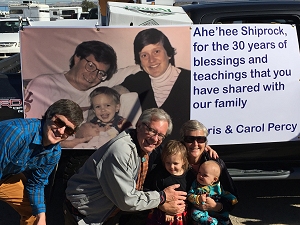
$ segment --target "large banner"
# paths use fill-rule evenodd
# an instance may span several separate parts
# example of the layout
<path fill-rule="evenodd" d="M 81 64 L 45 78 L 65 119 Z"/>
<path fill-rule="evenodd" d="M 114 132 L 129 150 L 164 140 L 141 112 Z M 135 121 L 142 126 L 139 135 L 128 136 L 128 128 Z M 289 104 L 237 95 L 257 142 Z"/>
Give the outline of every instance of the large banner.
<path fill-rule="evenodd" d="M 300 130 L 298 125 L 297 106 L 300 95 L 298 66 L 299 62 L 299 52 L 296 29 L 289 25 L 217 25 L 132 27 L 71 28 L 27 27 L 20 33 L 22 72 L 25 90 L 24 100 L 26 117 L 41 117 L 49 106 L 58 99 L 68 98 L 77 102 L 84 109 L 85 122 L 73 138 L 71 137 L 66 147 L 71 148 L 97 148 L 129 126 L 135 127 L 136 122 L 142 110 L 159 106 L 171 115 L 174 125 L 173 131 L 169 139 L 179 139 L 180 126 L 189 119 L 197 119 L 209 129 L 209 144 L 229 144 L 271 142 L 296 140 Z M 113 68 L 116 63 L 119 70 L 114 74 Z M 115 62 L 111 48 L 115 51 L 117 62 Z"/>

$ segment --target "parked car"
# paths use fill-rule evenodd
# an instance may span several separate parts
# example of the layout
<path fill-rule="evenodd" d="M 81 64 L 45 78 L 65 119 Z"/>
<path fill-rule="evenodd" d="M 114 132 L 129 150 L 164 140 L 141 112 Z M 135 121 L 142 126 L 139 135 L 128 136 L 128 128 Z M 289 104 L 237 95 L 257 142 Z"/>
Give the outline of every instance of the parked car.
<path fill-rule="evenodd" d="M 79 19 L 87 19 L 89 14 L 89 12 L 82 12 Z"/>
<path fill-rule="evenodd" d="M 19 19 L 15 18 L 4 18 L 0 19 L 0 59 L 4 59 L 9 57 L 17 53 L 20 53 L 20 49 L 19 32 L 20 23 Z M 26 26 L 30 24 L 28 20 L 22 20 L 22 26 Z"/>
<path fill-rule="evenodd" d="M 98 8 L 92 8 L 91 10 L 90 8 L 89 14 L 86 19 L 98 19 Z"/>

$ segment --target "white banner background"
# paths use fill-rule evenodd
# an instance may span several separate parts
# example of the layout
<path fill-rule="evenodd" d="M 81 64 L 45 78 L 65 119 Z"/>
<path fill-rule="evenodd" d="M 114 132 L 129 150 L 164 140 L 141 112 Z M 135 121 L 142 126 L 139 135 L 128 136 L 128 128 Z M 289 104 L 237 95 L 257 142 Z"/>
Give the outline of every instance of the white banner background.
<path fill-rule="evenodd" d="M 210 130 L 209 141 L 211 145 L 286 141 L 291 140 L 298 140 L 300 129 L 299 103 L 300 97 L 300 66 L 299 50 L 296 27 L 290 25 L 276 24 L 246 24 L 226 25 L 219 24 L 215 25 L 203 25 L 193 26 L 191 36 L 191 66 L 192 70 L 191 95 L 191 119 L 198 119 Z M 217 76 L 228 73 L 227 79 Z"/>

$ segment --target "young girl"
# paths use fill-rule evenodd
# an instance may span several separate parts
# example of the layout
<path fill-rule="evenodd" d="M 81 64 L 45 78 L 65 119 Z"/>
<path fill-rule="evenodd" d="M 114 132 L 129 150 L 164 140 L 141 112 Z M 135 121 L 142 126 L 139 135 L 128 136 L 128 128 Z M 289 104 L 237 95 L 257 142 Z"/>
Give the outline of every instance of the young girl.
<path fill-rule="evenodd" d="M 161 191 L 167 187 L 174 184 L 180 184 L 179 190 L 188 191 L 194 178 L 193 173 L 188 169 L 189 165 L 187 159 L 187 152 L 185 146 L 179 141 L 171 140 L 167 142 L 162 151 L 162 157 L 163 167 L 158 166 L 151 173 L 145 182 L 144 187 L 146 189 Z M 149 214 L 148 219 L 146 224 L 149 225 L 165 224 L 166 225 L 187 225 L 186 217 L 187 213 L 185 212 L 179 215 L 173 216 L 165 214 L 164 212 L 156 208 Z"/>

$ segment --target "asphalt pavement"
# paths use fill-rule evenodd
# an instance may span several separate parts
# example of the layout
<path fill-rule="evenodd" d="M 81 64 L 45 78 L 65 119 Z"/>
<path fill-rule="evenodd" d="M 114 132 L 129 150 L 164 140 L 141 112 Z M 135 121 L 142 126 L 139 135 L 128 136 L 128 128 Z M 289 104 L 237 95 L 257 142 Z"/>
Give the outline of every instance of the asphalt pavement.
<path fill-rule="evenodd" d="M 273 181 L 242 181 L 236 182 L 239 192 L 239 202 L 231 214 L 231 218 L 234 225 L 300 225 L 300 191 L 299 186 L 300 180 L 275 180 Z"/>

